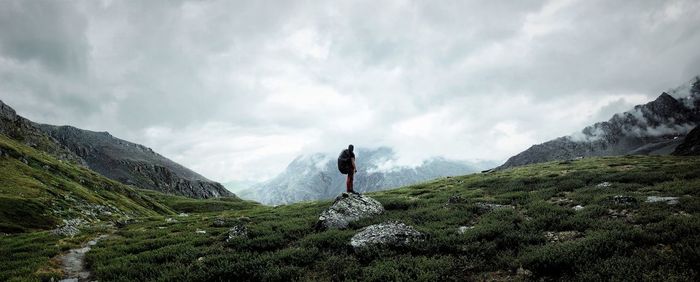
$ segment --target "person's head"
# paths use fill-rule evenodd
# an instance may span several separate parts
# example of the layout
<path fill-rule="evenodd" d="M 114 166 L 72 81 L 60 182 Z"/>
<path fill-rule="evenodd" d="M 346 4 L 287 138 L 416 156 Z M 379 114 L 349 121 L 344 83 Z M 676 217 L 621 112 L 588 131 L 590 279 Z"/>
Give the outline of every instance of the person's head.
<path fill-rule="evenodd" d="M 354 147 L 351 143 L 348 147 L 348 149 L 351 153 L 352 151 L 353 153 Z"/>

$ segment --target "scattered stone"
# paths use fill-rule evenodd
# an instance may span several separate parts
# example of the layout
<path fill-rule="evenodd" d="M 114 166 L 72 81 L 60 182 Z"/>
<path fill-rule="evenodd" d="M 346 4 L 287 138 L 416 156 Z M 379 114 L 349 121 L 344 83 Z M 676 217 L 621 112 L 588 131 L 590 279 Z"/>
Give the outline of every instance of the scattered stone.
<path fill-rule="evenodd" d="M 344 229 L 348 227 L 349 223 L 365 218 L 378 215 L 384 212 L 384 208 L 379 202 L 372 198 L 361 194 L 343 193 L 338 196 L 330 207 L 321 213 L 315 227 L 321 230 L 332 228 Z"/>
<path fill-rule="evenodd" d="M 573 210 L 576 211 L 580 211 L 584 209 L 584 206 L 580 205 L 577 205 L 573 207 Z"/>
<path fill-rule="evenodd" d="M 476 207 L 480 210 L 479 211 L 483 213 L 495 210 L 502 209 L 515 209 L 515 207 L 511 205 L 504 205 L 489 203 L 476 203 Z"/>
<path fill-rule="evenodd" d="M 449 197 L 447 203 L 450 204 L 455 204 L 464 203 L 465 201 L 465 199 L 459 195 L 458 194 L 454 194 Z"/>
<path fill-rule="evenodd" d="M 161 229 L 166 229 L 166 227 L 162 226 L 158 226 L 157 229 L 163 230 Z"/>
<path fill-rule="evenodd" d="M 516 270 L 516 275 L 521 276 L 528 277 L 533 275 L 532 271 L 525 269 L 521 266 Z"/>
<path fill-rule="evenodd" d="M 617 210 L 612 209 L 608 209 L 608 213 L 611 218 L 618 218 L 623 219 L 628 222 L 632 222 L 633 220 L 633 211 L 632 211 L 625 209 L 619 211 Z"/>
<path fill-rule="evenodd" d="M 96 245 L 98 241 L 108 237 L 107 235 L 100 235 L 100 236 L 88 242 L 87 244 L 80 248 L 72 249 L 63 255 L 59 256 L 58 258 L 61 263 L 63 272 L 65 273 L 66 278 L 59 281 L 89 281 L 91 274 L 85 267 L 84 259 L 87 252 L 91 250 L 91 247 Z"/>
<path fill-rule="evenodd" d="M 204 230 L 197 229 L 195 232 L 195 233 L 200 234 L 204 234 L 208 233 Z"/>
<path fill-rule="evenodd" d="M 187 217 L 190 216 L 186 213 L 181 213 L 177 216 L 182 217 Z"/>
<path fill-rule="evenodd" d="M 369 226 L 362 229 L 351 238 L 350 244 L 355 250 L 374 245 L 378 245 L 401 246 L 409 244 L 411 242 L 423 240 L 424 235 L 413 228 L 413 227 L 400 222 L 386 222 Z"/>
<path fill-rule="evenodd" d="M 625 196 L 619 195 L 618 196 L 614 196 L 611 200 L 612 204 L 620 206 L 634 206 L 638 205 L 638 201 L 636 198 L 629 196 Z"/>
<path fill-rule="evenodd" d="M 679 203 L 678 199 L 680 198 L 676 197 L 666 197 L 652 196 L 648 196 L 646 200 L 647 203 L 651 203 L 664 202 L 669 205 L 674 205 Z"/>
<path fill-rule="evenodd" d="M 80 233 L 80 231 L 79 226 L 83 224 L 85 220 L 79 219 L 71 219 L 65 220 L 65 218 L 63 221 L 63 225 L 53 230 L 52 229 L 52 233 L 57 235 L 73 237 L 78 234 Z"/>
<path fill-rule="evenodd" d="M 601 188 L 608 188 L 612 186 L 613 185 L 609 182 L 604 182 L 597 184 L 596 187 Z"/>
<path fill-rule="evenodd" d="M 196 260 L 199 262 L 203 261 L 204 259 L 204 257 L 200 257 Z"/>
<path fill-rule="evenodd" d="M 227 242 L 235 238 L 247 238 L 248 236 L 248 231 L 246 226 L 244 225 L 238 225 L 233 227 L 229 230 L 229 232 L 227 240 Z"/>
<path fill-rule="evenodd" d="M 460 226 L 459 228 L 458 226 L 457 232 L 458 234 L 462 234 L 466 233 L 467 230 L 472 229 L 475 227 L 473 226 Z"/>
<path fill-rule="evenodd" d="M 544 233 L 544 235 L 548 242 L 552 243 L 559 242 L 570 241 L 581 237 L 581 233 L 577 231 L 568 231 L 556 232 L 548 231 Z"/>
<path fill-rule="evenodd" d="M 220 218 L 217 218 L 213 220 L 212 226 L 217 227 L 225 227 L 226 225 L 226 221 L 224 219 Z"/>
<path fill-rule="evenodd" d="M 167 218 L 164 220 L 168 223 L 173 223 L 178 222 L 178 221 L 172 218 Z"/>

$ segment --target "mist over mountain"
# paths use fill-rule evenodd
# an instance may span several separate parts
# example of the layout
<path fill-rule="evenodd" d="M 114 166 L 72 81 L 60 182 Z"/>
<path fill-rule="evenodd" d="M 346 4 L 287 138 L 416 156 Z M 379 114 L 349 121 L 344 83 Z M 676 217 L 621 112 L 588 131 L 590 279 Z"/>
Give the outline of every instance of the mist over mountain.
<path fill-rule="evenodd" d="M 282 204 L 287 204 L 301 201 L 333 198 L 345 190 L 346 175 L 341 174 L 337 168 L 337 156 L 320 153 L 299 156 L 293 160 L 281 174 L 268 181 L 254 185 L 250 188 L 236 193 L 239 197 L 273 205 Z M 450 160 L 440 157 L 431 158 L 415 166 L 408 166 L 396 165 L 397 156 L 391 148 L 381 147 L 375 149 L 359 148 L 355 150 L 358 171 L 355 176 L 354 183 L 354 190 L 358 192 L 366 192 L 384 190 L 421 182 L 439 177 L 461 175 L 475 172 L 493 166 L 493 162 L 471 162 Z"/>
<path fill-rule="evenodd" d="M 631 154 L 654 155 L 664 155 L 671 154 L 677 146 L 683 142 L 686 135 L 700 123 L 700 77 L 696 77 L 689 82 L 668 92 L 664 92 L 655 100 L 646 104 L 635 106 L 632 110 L 622 113 L 615 114 L 610 120 L 589 126 L 577 133 L 552 140 L 541 144 L 535 145 L 509 159 L 497 169 L 502 169 L 534 163 L 575 158 L 580 157 L 621 155 Z"/>
<path fill-rule="evenodd" d="M 234 195 L 220 184 L 210 180 L 170 160 L 142 145 L 133 143 L 114 137 L 106 132 L 96 132 L 77 128 L 70 126 L 58 126 L 36 123 L 20 116 L 9 106 L 0 101 L 0 132 L 20 142 L 48 153 L 61 160 L 69 161 L 89 168 L 111 179 L 141 188 L 198 198 L 208 198 Z"/>

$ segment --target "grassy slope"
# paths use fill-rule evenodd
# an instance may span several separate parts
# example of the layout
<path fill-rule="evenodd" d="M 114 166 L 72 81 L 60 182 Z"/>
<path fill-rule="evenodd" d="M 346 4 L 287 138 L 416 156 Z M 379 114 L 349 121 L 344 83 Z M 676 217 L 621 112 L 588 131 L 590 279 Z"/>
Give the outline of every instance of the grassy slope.
<path fill-rule="evenodd" d="M 318 232 L 312 228 L 320 211 L 330 205 L 330 201 L 312 202 L 276 207 L 250 205 L 238 210 L 196 213 L 169 223 L 161 217 L 149 218 L 121 229 L 87 254 L 87 260 L 100 281 L 173 280 L 366 280 L 372 281 L 399 280 L 530 279 L 548 278 L 572 280 L 699 280 L 700 261 L 700 157 L 644 157 L 630 156 L 583 159 L 569 164 L 545 163 L 495 173 L 448 178 L 394 190 L 369 193 L 385 205 L 387 211 L 384 215 L 352 224 L 350 229 Z M 400 220 L 429 235 L 424 242 L 401 248 L 374 248 L 356 254 L 347 243 L 358 228 L 386 220 Z M 217 216 L 247 225 L 250 239 L 236 239 L 226 242 L 228 227 L 215 227 L 211 224 Z M 578 231 L 582 235 L 576 240 L 551 243 L 544 237 L 547 231 Z M 680 196 L 680 204 L 645 203 L 646 196 Z M 484 211 L 477 206 L 481 202 L 514 205 L 515 209 Z M 611 197 L 624 194 L 637 199 L 636 203 L 628 206 L 617 204 Z M 474 227 L 459 235 L 455 229 L 466 224 Z M 531 272 L 531 276 L 515 274 L 520 267 Z M 600 182 L 611 182 L 611 187 L 597 187 Z M 586 208 L 575 212 L 571 207 L 580 204 Z M 206 234 L 195 233 L 204 229 Z"/>
<path fill-rule="evenodd" d="M 245 201 L 235 197 L 203 200 L 194 200 L 186 197 L 169 195 L 154 191 L 127 186 L 104 177 L 88 169 L 63 161 L 59 161 L 47 153 L 33 149 L 0 134 L 0 217 L 0 281 L 34 281 L 61 277 L 61 272 L 54 257 L 68 249 L 77 247 L 98 234 L 111 232 L 113 227 L 104 223 L 127 218 L 140 218 L 139 220 L 155 217 L 160 221 L 165 216 L 172 216 L 177 212 L 193 212 L 218 211 L 256 207 L 256 203 Z M 81 228 L 81 233 L 73 238 L 65 238 L 47 231 L 60 224 L 62 219 L 82 218 L 92 224 Z M 110 214 L 99 212 L 106 207 L 111 211 L 119 210 Z"/>
<path fill-rule="evenodd" d="M 85 228 L 80 236 L 66 240 L 45 230 L 50 229 L 61 223 L 61 219 L 81 218 L 91 222 L 116 220 L 127 217 L 155 216 L 162 214 L 173 214 L 173 210 L 134 189 L 103 177 L 87 169 L 65 162 L 59 161 L 47 154 L 23 145 L 0 134 L 0 150 L 4 153 L 0 157 L 0 282 L 12 279 L 27 280 L 50 277 L 60 277 L 54 262 L 50 262 L 50 258 L 76 245 L 100 231 L 104 231 L 104 227 Z M 96 212 L 101 207 L 113 207 L 120 210 L 109 215 Z M 1 233 L 31 232 L 3 236 Z"/>

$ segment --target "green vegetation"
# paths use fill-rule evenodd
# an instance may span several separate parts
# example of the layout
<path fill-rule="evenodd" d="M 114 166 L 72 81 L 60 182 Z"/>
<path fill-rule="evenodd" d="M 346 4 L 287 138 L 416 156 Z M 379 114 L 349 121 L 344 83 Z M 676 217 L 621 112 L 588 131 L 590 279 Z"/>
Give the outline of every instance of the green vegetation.
<path fill-rule="evenodd" d="M 171 209 L 132 188 L 106 178 L 87 169 L 67 162 L 60 161 L 45 153 L 23 145 L 0 134 L 0 149 L 3 153 L 0 159 L 0 232 L 10 233 L 23 232 L 54 228 L 62 219 L 79 218 L 87 221 L 112 220 L 124 217 L 139 217 L 174 213 Z"/>
<path fill-rule="evenodd" d="M 277 281 L 314 280 L 364 280 L 375 281 L 398 280 L 555 280 L 667 280 L 698 281 L 700 262 L 700 157 L 628 156 L 583 159 L 571 162 L 552 162 L 493 173 L 444 178 L 423 184 L 368 194 L 382 203 L 387 210 L 383 215 L 352 223 L 347 230 L 316 231 L 313 227 L 320 212 L 330 205 L 331 201 L 316 201 L 276 207 L 264 206 L 235 199 L 197 200 L 138 190 L 138 194 L 159 202 L 169 210 L 190 213 L 184 216 L 150 214 L 116 230 L 87 254 L 86 261 L 98 281 L 182 281 L 253 280 Z M 3 267 L 0 280 L 15 279 L 35 280 L 50 276 L 56 264 L 49 260 L 60 251 L 59 238 L 45 231 L 0 237 L 0 256 L 28 261 L 18 270 L 11 266 Z M 380 247 L 354 251 L 349 244 L 350 239 L 360 228 L 388 220 L 399 220 L 427 234 L 424 241 L 401 247 Z M 647 196 L 678 196 L 678 203 L 671 205 L 664 202 L 648 203 Z M 248 236 L 229 238 L 229 228 L 244 225 Z M 504 205 L 499 208 L 486 208 L 484 203 Z M 463 233 L 456 232 L 461 226 L 468 226 Z M 32 192 L 29 184 L 24 193 Z M 85 239 L 96 232 L 88 231 Z M 580 204 L 584 209 L 573 209 Z"/>
<path fill-rule="evenodd" d="M 235 210 L 198 213 L 176 218 L 179 222 L 167 222 L 161 217 L 152 217 L 119 230 L 114 236 L 103 241 L 87 255 L 87 261 L 100 281 L 169 280 L 360 280 L 378 281 L 395 280 L 535 279 L 594 280 L 697 280 L 700 267 L 700 181 L 700 158 L 628 156 L 585 159 L 566 164 L 549 163 L 524 167 L 502 172 L 447 178 L 399 189 L 368 194 L 383 203 L 388 212 L 380 216 L 353 223 L 348 230 L 316 231 L 312 228 L 320 212 L 330 205 L 329 201 L 309 202 L 277 207 L 251 206 Z M 359 228 L 386 220 L 400 220 L 428 234 L 425 241 L 399 248 L 373 248 L 355 253 L 348 242 Z M 248 238 L 234 238 L 227 241 L 229 227 L 218 227 L 212 224 L 215 218 L 229 219 L 229 226 L 244 224 L 248 229 Z M 646 196 L 679 196 L 679 204 L 646 203 Z M 546 232 L 568 232 L 574 236 L 554 242 L 547 238 Z M 495 203 L 515 207 L 489 210 L 478 203 Z M 474 226 L 461 234 L 455 231 L 461 226 Z M 618 200 L 614 196 L 628 196 L 628 202 Z M 581 211 L 573 210 L 576 205 L 585 206 Z"/>

